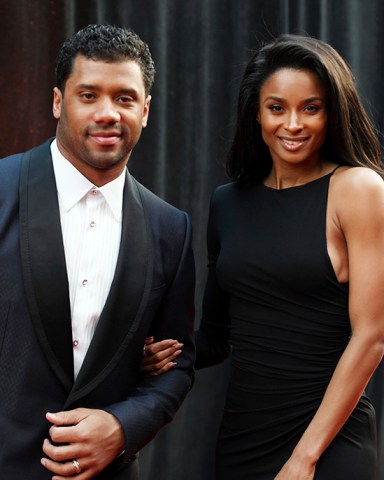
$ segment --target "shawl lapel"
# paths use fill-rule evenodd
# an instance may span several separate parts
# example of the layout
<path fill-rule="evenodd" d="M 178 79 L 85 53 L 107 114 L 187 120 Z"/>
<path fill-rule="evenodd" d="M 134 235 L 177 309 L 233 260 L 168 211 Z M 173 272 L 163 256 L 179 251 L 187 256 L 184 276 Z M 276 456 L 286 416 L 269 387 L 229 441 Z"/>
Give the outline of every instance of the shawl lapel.
<path fill-rule="evenodd" d="M 146 306 L 152 282 L 154 252 L 152 234 L 147 213 L 138 184 L 132 176 L 127 172 L 123 200 L 123 216 L 121 244 L 114 277 L 108 297 L 100 318 L 87 354 L 77 378 L 69 401 L 74 401 L 86 394 L 108 375 L 128 345 L 137 324 L 140 320 Z"/>
<path fill-rule="evenodd" d="M 32 319 L 41 345 L 53 370 L 60 379 L 66 389 L 70 390 L 73 383 L 73 361 L 71 324 L 68 283 L 61 229 L 56 187 L 49 145 L 51 140 L 23 155 L 22 166 L 20 181 L 20 238 L 24 283 Z"/>
<path fill-rule="evenodd" d="M 122 235 L 120 249 L 114 277 L 109 294 L 89 349 L 75 383 L 73 383 L 73 358 L 71 321 L 68 282 L 61 228 L 56 186 L 50 151 L 50 141 L 24 154 L 22 161 L 22 170 L 20 182 L 20 236 L 24 283 L 31 314 L 40 343 L 52 368 L 70 394 L 66 405 L 86 394 L 110 372 L 126 348 L 146 306 L 151 287 L 154 255 L 152 234 L 148 217 L 138 184 L 128 172 L 124 189 Z"/>

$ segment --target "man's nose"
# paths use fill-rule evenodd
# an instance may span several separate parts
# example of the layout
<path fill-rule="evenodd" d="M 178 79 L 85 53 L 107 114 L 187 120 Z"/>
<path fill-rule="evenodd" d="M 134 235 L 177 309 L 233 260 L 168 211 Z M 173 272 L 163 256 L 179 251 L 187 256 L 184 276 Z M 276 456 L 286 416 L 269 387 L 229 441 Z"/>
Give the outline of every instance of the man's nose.
<path fill-rule="evenodd" d="M 98 107 L 95 113 L 94 117 L 97 122 L 114 123 L 120 121 L 120 115 L 117 107 L 114 102 L 108 99 L 106 99 L 99 102 Z"/>

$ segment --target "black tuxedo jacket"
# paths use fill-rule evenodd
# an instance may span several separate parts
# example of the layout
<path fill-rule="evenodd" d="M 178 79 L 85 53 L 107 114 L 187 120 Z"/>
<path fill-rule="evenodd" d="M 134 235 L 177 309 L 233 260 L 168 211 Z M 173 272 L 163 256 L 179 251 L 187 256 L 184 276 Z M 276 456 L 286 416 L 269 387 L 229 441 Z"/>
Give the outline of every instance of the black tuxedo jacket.
<path fill-rule="evenodd" d="M 114 279 L 91 344 L 76 381 L 73 377 L 73 360 L 69 293 L 58 206 L 49 142 L 23 154 L 14 155 L 0 161 L 0 473 L 0 477 L 15 480 L 48 480 L 53 476 L 40 465 L 43 439 L 47 437 L 49 425 L 44 413 L 71 409 L 79 407 L 104 409 L 117 417 L 123 426 L 125 437 L 125 453 L 96 478 L 125 480 L 135 478 L 132 456 L 150 440 L 162 426 L 171 420 L 191 386 L 193 375 L 194 348 L 192 340 L 193 330 L 194 265 L 191 247 L 191 229 L 187 215 L 161 200 L 138 183 L 128 172 L 124 189 L 122 238 Z M 154 335 L 156 339 L 174 338 L 185 344 L 174 370 L 162 376 L 140 377 L 139 370 L 146 335 Z"/>

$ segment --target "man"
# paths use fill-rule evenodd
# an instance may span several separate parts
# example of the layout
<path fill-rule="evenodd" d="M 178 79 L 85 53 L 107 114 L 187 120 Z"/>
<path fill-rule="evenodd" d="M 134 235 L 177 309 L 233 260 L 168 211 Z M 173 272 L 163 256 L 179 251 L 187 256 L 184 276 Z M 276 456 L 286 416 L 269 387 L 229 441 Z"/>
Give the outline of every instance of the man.
<path fill-rule="evenodd" d="M 57 84 L 54 90 L 53 113 L 57 121 L 56 138 L 23 154 L 14 155 L 0 161 L 0 338 L 0 468 L 1 478 L 12 480 L 86 479 L 130 480 L 138 478 L 136 454 L 174 415 L 192 384 L 194 352 L 192 340 L 194 267 L 191 246 L 191 230 L 187 215 L 162 201 L 139 184 L 127 171 L 126 165 L 148 119 L 151 98 L 149 94 L 155 71 L 147 45 L 132 31 L 115 27 L 90 25 L 76 34 L 62 46 L 56 68 Z M 184 346 L 175 368 L 164 376 L 140 376 L 144 342 L 151 334 L 156 339 L 177 338 Z M 175 349 L 182 344 L 169 343 Z"/>

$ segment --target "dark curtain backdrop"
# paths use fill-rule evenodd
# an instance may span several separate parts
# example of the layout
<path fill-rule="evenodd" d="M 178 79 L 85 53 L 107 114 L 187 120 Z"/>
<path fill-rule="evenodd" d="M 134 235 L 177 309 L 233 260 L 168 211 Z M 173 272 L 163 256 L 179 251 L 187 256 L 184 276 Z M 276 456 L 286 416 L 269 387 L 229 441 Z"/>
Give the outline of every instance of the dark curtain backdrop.
<path fill-rule="evenodd" d="M 280 33 L 308 33 L 331 43 L 344 57 L 351 66 L 364 101 L 378 129 L 384 131 L 384 99 L 383 88 L 384 2 L 380 0 L 83 0 L 0 0 L 1 62 L 0 89 L 1 101 L 0 124 L 1 129 L 0 156 L 22 151 L 35 145 L 54 133 L 54 123 L 51 113 L 52 89 L 54 85 L 53 71 L 57 50 L 67 36 L 89 23 L 110 23 L 132 27 L 149 45 L 156 63 L 157 71 L 149 123 L 129 164 L 130 169 L 138 179 L 157 194 L 190 214 L 194 225 L 194 246 L 198 278 L 196 298 L 197 324 L 200 312 L 200 304 L 205 277 L 205 232 L 209 197 L 214 187 L 227 181 L 222 164 L 233 126 L 237 91 L 243 69 L 254 47 Z M 162 430 L 157 437 L 141 454 L 142 480 L 212 480 L 214 443 L 224 399 L 229 365 L 223 365 L 198 372 L 195 385 L 173 423 Z M 384 424 L 383 413 L 384 391 L 384 365 L 381 366 L 368 388 L 377 409 L 380 440 L 381 470 L 380 478 L 384 478 Z"/>

